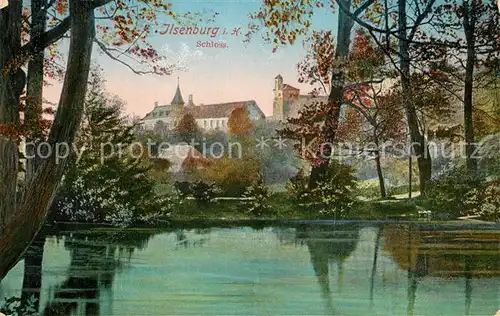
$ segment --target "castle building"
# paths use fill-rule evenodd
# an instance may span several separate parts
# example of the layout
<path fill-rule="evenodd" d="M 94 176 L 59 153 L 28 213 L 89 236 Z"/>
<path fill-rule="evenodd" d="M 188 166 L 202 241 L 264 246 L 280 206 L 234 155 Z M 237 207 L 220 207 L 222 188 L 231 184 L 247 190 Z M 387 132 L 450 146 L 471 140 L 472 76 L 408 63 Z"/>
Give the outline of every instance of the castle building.
<path fill-rule="evenodd" d="M 300 89 L 294 87 L 288 84 L 284 84 L 282 75 L 275 76 L 275 82 L 273 91 L 274 96 L 273 105 L 273 120 L 286 121 L 287 118 L 297 117 L 299 111 L 305 106 L 317 102 L 327 103 L 328 96 L 314 96 L 310 94 L 300 94 Z"/>
<path fill-rule="evenodd" d="M 180 87 L 178 82 L 175 94 L 170 104 L 160 105 L 156 101 L 152 111 L 146 114 L 141 121 L 142 125 L 145 130 L 153 130 L 157 124 L 162 124 L 169 130 L 175 129 L 179 122 L 186 113 L 192 114 L 200 128 L 205 131 L 215 130 L 219 130 L 227 132 L 228 126 L 228 121 L 231 114 L 235 109 L 244 107 L 248 110 L 250 119 L 255 121 L 260 119 L 264 119 L 265 115 L 254 100 L 211 104 L 206 105 L 202 104 L 196 105 L 193 100 L 193 94 L 189 95 L 187 104 L 185 103 L 181 93 Z"/>

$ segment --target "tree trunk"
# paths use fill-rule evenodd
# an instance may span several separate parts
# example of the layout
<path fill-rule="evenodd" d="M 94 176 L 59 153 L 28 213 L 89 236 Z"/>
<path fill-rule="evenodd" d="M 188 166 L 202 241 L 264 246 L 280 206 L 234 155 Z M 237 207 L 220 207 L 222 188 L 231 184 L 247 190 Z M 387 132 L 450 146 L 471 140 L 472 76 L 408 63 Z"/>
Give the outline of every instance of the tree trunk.
<path fill-rule="evenodd" d="M 422 195 L 425 195 L 426 184 L 431 179 L 432 165 L 431 159 L 424 136 L 420 129 L 416 110 L 413 101 L 413 92 L 410 83 L 410 66 L 409 43 L 407 35 L 407 28 L 406 1 L 399 0 L 398 5 L 399 48 L 400 60 L 401 82 L 403 100 L 410 133 L 411 145 L 412 153 L 416 155 L 419 170 L 420 190 Z"/>
<path fill-rule="evenodd" d="M 473 126 L 473 87 L 474 77 L 473 79 L 475 56 L 475 36 L 474 38 L 476 20 L 475 16 L 476 12 L 475 5 L 475 0 L 472 0 L 469 5 L 469 1 L 464 1 L 464 11 L 463 24 L 466 41 L 467 51 L 464 86 L 464 123 L 466 146 L 466 160 L 467 168 L 470 173 L 474 173 L 477 169 L 477 160 L 473 157 L 475 149 L 475 142 Z"/>
<path fill-rule="evenodd" d="M 377 150 L 375 159 L 377 172 L 378 176 L 380 192 L 382 200 L 383 198 L 384 200 L 387 196 L 385 187 L 385 183 L 381 166 L 380 154 L 378 150 Z"/>
<path fill-rule="evenodd" d="M 26 122 L 33 127 L 42 117 L 43 89 L 43 77 L 44 55 L 44 49 L 41 43 L 35 41 L 34 45 L 37 52 L 31 59 L 28 65 L 27 81 Z M 26 156 L 31 158 L 26 159 L 26 171 L 25 184 L 30 183 L 41 161 L 40 157 L 36 155 L 37 152 L 35 144 L 29 144 L 32 142 L 38 143 L 41 138 L 41 133 L 35 131 L 34 135 L 26 138 Z M 35 39 L 40 37 L 44 33 L 46 26 L 46 11 L 42 9 L 45 0 L 31 0 L 32 16 L 30 36 Z"/>
<path fill-rule="evenodd" d="M 66 74 L 56 115 L 48 140 L 54 153 L 56 144 L 66 144 L 71 148 L 81 120 L 90 66 L 93 39 L 95 34 L 95 21 L 91 1 L 81 0 L 70 0 L 71 28 L 71 35 Z M 18 211 L 12 216 L 8 218 L 3 233 L 0 237 L 0 281 L 18 261 L 43 224 L 55 192 L 63 174 L 66 158 L 57 160 L 53 153 L 49 158 L 43 160 L 32 181 L 28 186 L 25 194 L 27 198 L 23 200 Z"/>
<path fill-rule="evenodd" d="M 20 95 L 25 85 L 25 78 L 23 70 L 12 63 L 8 64 L 16 51 L 20 48 L 22 3 L 21 1 L 11 1 L 8 6 L 0 10 L 0 29 L 1 33 L 0 40 L 0 126 L 11 128 L 15 128 L 19 123 L 19 107 Z M 16 201 L 18 165 L 18 145 L 13 141 L 12 136 L 7 133 L 7 135 L 0 135 L 0 236 L 5 228 L 7 218 L 15 212 Z"/>
<path fill-rule="evenodd" d="M 335 53 L 335 60 L 338 64 L 334 66 L 331 83 L 332 86 L 330 92 L 327 105 L 327 114 L 324 122 L 325 124 L 323 135 L 325 144 L 333 144 L 335 138 L 340 117 L 342 103 L 343 103 L 345 79 L 345 68 L 344 63 L 348 57 L 351 39 L 351 33 L 353 25 L 353 19 L 341 10 L 339 10 L 338 28 L 337 41 Z M 329 168 L 333 148 L 329 146 L 325 146 L 318 156 L 326 158 L 318 165 L 312 168 L 309 180 L 309 187 L 314 189 L 325 176 Z M 351 0 L 340 0 L 344 8 L 351 10 Z"/>
<path fill-rule="evenodd" d="M 379 143 L 377 135 L 375 133 L 374 137 L 374 141 L 377 149 L 375 153 L 375 159 L 376 167 L 379 183 L 381 198 L 384 199 L 387 197 L 385 185 L 381 164 L 380 154 Z"/>

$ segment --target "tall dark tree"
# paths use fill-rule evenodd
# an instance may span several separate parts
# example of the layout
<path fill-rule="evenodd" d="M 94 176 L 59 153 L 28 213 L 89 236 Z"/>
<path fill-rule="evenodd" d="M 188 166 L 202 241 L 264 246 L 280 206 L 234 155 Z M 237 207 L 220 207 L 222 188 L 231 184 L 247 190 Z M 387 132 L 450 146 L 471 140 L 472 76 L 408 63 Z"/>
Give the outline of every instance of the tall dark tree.
<path fill-rule="evenodd" d="M 466 146 L 466 158 L 468 170 L 473 173 L 477 170 L 477 159 L 473 156 L 476 149 L 474 127 L 474 113 L 479 106 L 474 96 L 481 88 L 489 86 L 495 79 L 500 68 L 500 35 L 498 31 L 500 27 L 500 20 L 496 0 L 485 1 L 477 0 L 466 0 L 464 1 L 447 1 L 436 8 L 438 15 L 433 23 L 439 30 L 447 30 L 441 34 L 432 36 L 432 45 L 427 45 L 439 53 L 438 57 L 458 66 L 450 73 L 449 69 L 445 69 L 450 76 L 450 80 L 457 86 L 463 106 L 464 119 L 463 123 Z"/>
<path fill-rule="evenodd" d="M 54 155 L 40 161 L 39 165 L 30 182 L 20 193 L 17 189 L 19 154 L 18 137 L 21 124 L 20 114 L 20 103 L 21 95 L 26 85 L 26 75 L 21 68 L 35 55 L 42 54 L 42 50 L 61 39 L 71 29 L 67 67 L 56 115 L 47 139 L 53 154 L 57 144 L 67 144 L 71 149 L 82 116 L 93 43 L 97 44 L 100 50 L 110 58 L 118 61 L 138 74 L 168 74 L 171 68 L 157 65 L 163 58 L 147 41 L 149 34 L 161 27 L 156 21 L 159 14 L 178 19 L 171 9 L 171 4 L 160 1 L 140 0 L 132 10 L 127 1 L 91 0 L 58 0 L 47 2 L 40 11 L 35 13 L 33 30 L 28 28 L 28 34 L 39 32 L 40 36 L 28 36 L 29 42 L 22 43 L 23 27 L 23 9 L 41 4 L 37 1 L 25 2 L 14 0 L 0 10 L 0 68 L 2 72 L 0 79 L 0 177 L 0 250 L 0 280 L 15 265 L 42 225 L 65 168 L 66 159 L 56 160 Z M 39 26 L 43 23 L 36 24 L 45 9 L 54 26 L 42 33 Z M 121 56 L 134 56 L 138 63 L 134 66 L 126 63 Z M 39 87 L 30 86 L 35 98 L 30 100 L 38 100 Z M 96 13 L 102 23 L 96 30 Z M 31 67 L 35 72 L 39 73 L 39 67 Z M 144 65 L 151 65 L 150 69 L 144 69 Z M 38 103 L 32 108 L 40 108 Z"/>

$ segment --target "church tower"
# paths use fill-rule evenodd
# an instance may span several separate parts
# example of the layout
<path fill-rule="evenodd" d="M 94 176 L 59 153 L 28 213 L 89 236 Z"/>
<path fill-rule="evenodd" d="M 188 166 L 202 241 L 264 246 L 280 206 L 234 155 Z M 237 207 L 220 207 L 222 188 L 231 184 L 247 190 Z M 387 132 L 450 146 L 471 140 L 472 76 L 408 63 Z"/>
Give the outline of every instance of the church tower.
<path fill-rule="evenodd" d="M 281 75 L 279 75 L 275 77 L 275 82 L 273 92 L 274 90 L 273 111 L 273 118 L 276 120 L 283 120 L 284 118 L 283 105 L 283 79 Z"/>
<path fill-rule="evenodd" d="M 176 92 L 170 104 L 172 110 L 171 115 L 174 129 L 176 127 L 178 123 L 182 118 L 184 114 L 184 107 L 185 103 L 182 97 L 182 96 L 179 84 L 179 78 L 178 76 L 178 80 Z"/>

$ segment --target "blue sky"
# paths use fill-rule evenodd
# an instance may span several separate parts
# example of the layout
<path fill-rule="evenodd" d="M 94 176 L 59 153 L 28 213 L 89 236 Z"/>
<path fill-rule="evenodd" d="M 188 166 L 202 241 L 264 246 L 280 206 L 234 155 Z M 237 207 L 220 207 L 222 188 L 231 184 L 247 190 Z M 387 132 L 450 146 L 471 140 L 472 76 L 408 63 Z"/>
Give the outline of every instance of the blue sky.
<path fill-rule="evenodd" d="M 149 39 L 158 51 L 170 51 L 166 54 L 176 61 L 181 55 L 188 66 L 188 71 L 179 71 L 169 76 L 138 76 L 124 66 L 103 55 L 95 54 L 95 61 L 103 67 L 107 77 L 107 85 L 109 92 L 119 95 L 127 102 L 127 112 L 143 116 L 152 109 L 155 101 L 162 103 L 169 103 L 174 95 L 178 76 L 184 99 L 187 100 L 189 94 L 193 94 L 195 103 L 217 103 L 248 100 L 255 100 L 267 116 L 272 114 L 272 93 L 274 76 L 281 74 L 285 82 L 301 89 L 305 93 L 310 92 L 311 86 L 297 83 L 296 63 L 304 56 L 301 38 L 295 45 L 282 47 L 273 55 L 271 44 L 265 44 L 259 34 L 254 37 L 250 43 L 243 43 L 244 37 L 249 21 L 249 13 L 257 11 L 261 4 L 261 1 L 173 1 L 173 7 L 176 12 L 197 11 L 219 12 L 215 23 L 199 25 L 220 27 L 219 35 L 215 38 L 191 35 L 155 35 Z M 314 16 L 312 29 L 336 29 L 336 17 L 327 9 L 317 9 Z M 198 40 L 227 41 L 227 48 L 197 48 L 196 44 Z M 231 30 L 241 27 L 240 36 L 230 36 Z M 222 35 L 222 28 L 227 28 L 228 35 Z M 53 93 L 58 89 L 57 85 L 51 89 Z"/>

